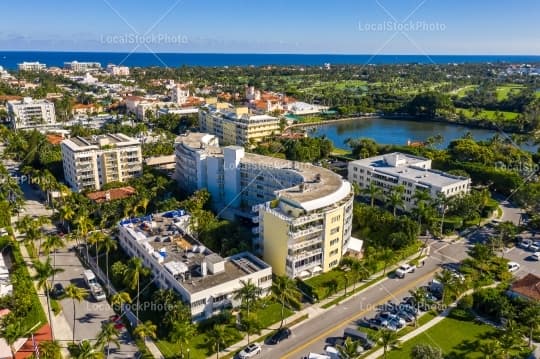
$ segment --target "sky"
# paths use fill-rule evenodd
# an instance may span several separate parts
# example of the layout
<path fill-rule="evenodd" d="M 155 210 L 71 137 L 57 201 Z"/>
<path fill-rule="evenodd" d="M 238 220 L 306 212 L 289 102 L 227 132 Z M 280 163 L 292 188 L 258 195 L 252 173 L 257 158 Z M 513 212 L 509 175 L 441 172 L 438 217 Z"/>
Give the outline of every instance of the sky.
<path fill-rule="evenodd" d="M 450 1 L 436 0 L 274 0 L 270 1 L 212 0 L 93 0 L 89 1 L 47 0 L 27 0 L 23 1 L 10 1 L 0 5 L 0 50 L 164 52 L 257 53 L 420 54 L 505 54 L 540 55 L 540 0 L 492 1 L 457 0 Z"/>

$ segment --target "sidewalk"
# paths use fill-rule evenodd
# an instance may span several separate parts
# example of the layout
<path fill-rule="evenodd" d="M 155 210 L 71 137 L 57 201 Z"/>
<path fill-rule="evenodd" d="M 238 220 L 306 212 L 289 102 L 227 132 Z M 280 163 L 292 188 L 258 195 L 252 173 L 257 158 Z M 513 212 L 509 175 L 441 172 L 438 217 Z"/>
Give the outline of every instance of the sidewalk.
<path fill-rule="evenodd" d="M 284 320 L 284 326 L 287 326 L 292 329 L 299 325 L 316 318 L 321 314 L 333 308 L 338 304 L 335 304 L 325 309 L 324 305 L 342 296 L 346 293 L 351 293 L 356 286 L 356 289 L 364 283 L 367 283 L 376 278 L 383 276 L 383 271 L 380 271 L 363 282 L 357 283 L 348 287 L 346 291 L 344 289 L 312 305 L 308 306 L 289 317 Z M 242 349 L 248 345 L 247 336 L 245 338 L 220 352 L 219 355 L 220 357 L 232 354 Z M 342 300 L 339 304 L 343 303 L 361 294 L 365 291 L 382 282 L 388 279 L 388 277 L 384 276 L 369 286 L 358 291 L 353 294 L 348 296 Z M 260 335 L 256 337 L 252 335 L 251 338 L 251 342 L 261 341 L 266 336 L 279 328 L 279 323 L 276 323 L 274 327 L 262 330 Z M 387 268 L 386 273 L 387 274 L 404 263 L 406 263 L 418 257 L 418 253 L 416 253 L 394 265 Z M 430 246 L 428 246 L 426 251 L 421 249 L 422 257 L 430 255 Z M 307 315 L 307 318 L 291 326 L 289 324 L 305 316 Z M 213 354 L 206 359 L 213 359 L 217 356 Z"/>

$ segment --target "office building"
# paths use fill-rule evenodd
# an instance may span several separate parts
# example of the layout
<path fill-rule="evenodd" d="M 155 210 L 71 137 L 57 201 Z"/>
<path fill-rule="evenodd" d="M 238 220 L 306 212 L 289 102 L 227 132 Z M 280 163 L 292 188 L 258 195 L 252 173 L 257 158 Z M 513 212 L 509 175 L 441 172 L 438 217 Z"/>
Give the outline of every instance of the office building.
<path fill-rule="evenodd" d="M 29 97 L 26 97 L 20 100 L 8 101 L 7 107 L 8 111 L 8 116 L 13 128 L 16 129 L 29 129 L 51 127 L 55 126 L 56 124 L 55 108 L 54 103 L 47 100 L 39 99 L 41 100 L 35 100 Z"/>
<path fill-rule="evenodd" d="M 74 137 L 62 141 L 61 146 L 64 174 L 65 180 L 74 191 L 92 191 L 99 190 L 106 184 L 112 182 L 120 182 L 142 175 L 142 161 L 141 146 L 139 141 L 123 134 L 106 134 L 108 135 L 93 136 L 92 138 Z"/>
<path fill-rule="evenodd" d="M 435 199 L 440 193 L 447 197 L 468 193 L 470 189 L 471 182 L 469 178 L 453 175 L 440 171 L 431 169 L 431 160 L 426 158 L 414 156 L 402 153 L 391 153 L 385 155 L 377 156 L 349 162 L 348 167 L 348 178 L 350 182 L 355 183 L 363 190 L 373 184 L 380 188 L 384 194 L 388 194 L 393 188 L 399 185 L 403 186 L 404 190 L 403 198 L 404 202 L 403 209 L 408 212 L 416 206 L 414 197 L 417 190 L 427 191 L 431 198 Z"/>

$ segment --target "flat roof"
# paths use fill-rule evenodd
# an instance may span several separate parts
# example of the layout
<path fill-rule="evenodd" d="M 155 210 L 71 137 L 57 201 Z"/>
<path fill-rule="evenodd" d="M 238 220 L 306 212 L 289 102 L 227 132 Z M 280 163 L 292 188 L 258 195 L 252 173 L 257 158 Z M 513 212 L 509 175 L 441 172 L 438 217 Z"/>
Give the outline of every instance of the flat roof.
<path fill-rule="evenodd" d="M 125 146 L 140 145 L 139 141 L 124 134 L 121 133 L 111 134 L 98 135 L 90 137 L 79 137 L 81 136 L 72 137 L 61 142 L 70 148 L 75 151 L 80 150 L 101 149 L 106 146 L 124 147 Z"/>
<path fill-rule="evenodd" d="M 247 252 L 238 254 L 227 258 L 223 258 L 206 247 L 185 232 L 183 226 L 189 222 L 189 215 L 182 210 L 166 212 L 120 222 L 120 225 L 127 229 L 130 234 L 131 240 L 136 241 L 141 248 L 151 254 L 158 263 L 167 271 L 176 277 L 181 286 L 191 293 L 196 293 L 270 267 L 265 263 Z M 224 266 L 224 271 L 216 273 L 211 273 L 209 266 L 221 262 Z M 203 275 L 203 261 L 206 266 L 206 275 Z"/>

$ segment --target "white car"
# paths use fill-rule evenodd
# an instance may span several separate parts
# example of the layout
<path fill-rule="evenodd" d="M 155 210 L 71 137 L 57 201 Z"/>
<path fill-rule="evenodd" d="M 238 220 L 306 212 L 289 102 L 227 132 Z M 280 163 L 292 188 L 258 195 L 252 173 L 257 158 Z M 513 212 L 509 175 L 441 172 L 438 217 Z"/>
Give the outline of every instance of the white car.
<path fill-rule="evenodd" d="M 259 344 L 255 343 L 251 343 L 241 351 L 238 355 L 239 359 L 251 358 L 261 353 L 261 347 Z"/>
<path fill-rule="evenodd" d="M 404 278 L 407 273 L 414 273 L 415 269 L 415 266 L 412 266 L 408 264 L 403 264 L 397 269 L 395 273 L 398 278 Z"/>
<path fill-rule="evenodd" d="M 535 253 L 531 255 L 531 259 L 537 261 L 539 261 L 540 259 L 540 252 L 535 252 Z"/>
<path fill-rule="evenodd" d="M 509 262 L 508 265 L 508 271 L 510 272 L 514 272 L 519 270 L 520 268 L 520 264 L 515 262 Z"/>

